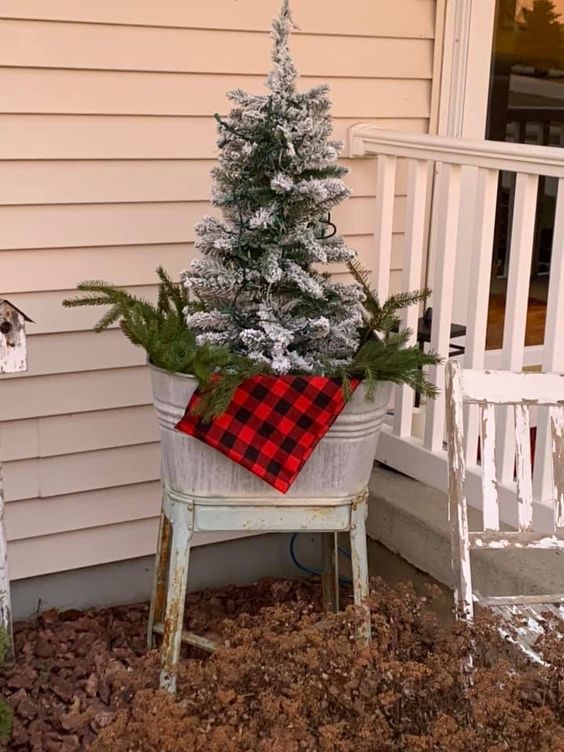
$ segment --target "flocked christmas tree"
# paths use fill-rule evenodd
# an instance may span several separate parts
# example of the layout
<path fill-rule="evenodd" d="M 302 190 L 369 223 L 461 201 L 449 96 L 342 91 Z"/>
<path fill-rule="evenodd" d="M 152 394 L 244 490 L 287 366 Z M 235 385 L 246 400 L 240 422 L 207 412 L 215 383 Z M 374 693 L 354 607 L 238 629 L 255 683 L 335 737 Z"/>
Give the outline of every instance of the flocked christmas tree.
<path fill-rule="evenodd" d="M 426 379 L 424 367 L 438 362 L 436 355 L 409 344 L 410 333 L 400 325 L 399 310 L 422 301 L 430 291 L 400 293 L 380 302 L 353 250 L 348 249 L 329 218 L 331 210 L 350 195 L 341 177 L 347 172 L 337 162 L 340 144 L 331 140 L 330 102 L 326 85 L 300 93 L 288 45 L 292 23 L 288 0 L 283 0 L 282 12 L 274 24 L 274 68 L 268 79 L 268 94 L 252 95 L 237 90 L 230 95 L 236 106 L 225 120 L 218 117 L 220 157 L 214 176 L 213 202 L 223 212 L 223 218 L 207 217 L 197 226 L 199 257 L 182 277 L 184 288 L 176 286 L 161 267 L 157 305 L 102 280 L 86 281 L 77 286 L 82 296 L 64 301 L 65 306 L 109 306 L 95 328 L 99 332 L 118 322 L 127 338 L 145 349 L 152 364 L 170 371 L 196 375 L 204 396 L 197 409 L 208 419 L 223 413 L 240 383 L 256 373 L 305 373 L 341 378 L 345 392 L 350 394 L 350 377 L 363 379 L 369 401 L 379 380 L 407 384 L 432 397 L 437 389 Z M 334 280 L 319 267 L 345 262 L 355 281 L 348 285 Z"/>
<path fill-rule="evenodd" d="M 191 299 L 200 305 L 187 313 L 187 325 L 196 333 L 198 344 L 228 345 L 231 351 L 248 357 L 279 374 L 291 372 L 328 373 L 350 363 L 359 345 L 364 312 L 362 287 L 332 280 L 329 274 L 318 271 L 319 265 L 348 262 L 355 256 L 330 222 L 330 211 L 350 195 L 341 178 L 347 171 L 336 162 L 341 144 L 331 140 L 330 103 L 327 86 L 319 86 L 303 93 L 296 90 L 297 74 L 288 46 L 292 22 L 288 0 L 284 0 L 280 15 L 273 25 L 274 49 L 274 68 L 268 78 L 268 94 L 254 95 L 238 90 L 228 94 L 236 105 L 227 118 L 218 118 L 220 158 L 214 173 L 213 204 L 223 212 L 223 220 L 208 216 L 197 226 L 197 249 L 203 254 L 182 277 Z"/>

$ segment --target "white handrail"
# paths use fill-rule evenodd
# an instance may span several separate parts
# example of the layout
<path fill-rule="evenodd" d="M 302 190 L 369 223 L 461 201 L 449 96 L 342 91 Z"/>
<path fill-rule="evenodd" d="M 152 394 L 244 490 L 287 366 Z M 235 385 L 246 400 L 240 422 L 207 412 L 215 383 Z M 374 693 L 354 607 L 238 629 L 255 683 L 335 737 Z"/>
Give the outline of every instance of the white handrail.
<path fill-rule="evenodd" d="M 553 147 L 482 140 L 482 141 L 430 135 L 406 133 L 382 129 L 370 124 L 356 124 L 349 129 L 348 140 L 348 156 L 353 157 L 388 155 L 407 158 L 510 171 L 514 172 L 557 177 L 564 177 L 564 149 Z"/>
<path fill-rule="evenodd" d="M 490 298 L 490 278 L 499 185 L 513 195 L 514 206 L 508 218 L 509 255 L 503 343 L 498 367 L 510 371 L 521 371 L 526 361 L 525 337 L 539 177 L 557 177 L 556 222 L 552 245 L 551 277 L 547 304 L 544 351 L 535 362 L 544 371 L 564 371 L 564 347 L 561 333 L 564 305 L 564 148 L 490 141 L 481 141 L 383 130 L 371 124 L 358 124 L 349 129 L 348 152 L 350 157 L 377 157 L 379 162 L 374 214 L 377 221 L 373 264 L 375 285 L 382 298 L 388 294 L 392 226 L 396 210 L 392 164 L 400 157 L 409 161 L 411 174 L 420 173 L 418 182 L 411 178 L 407 190 L 408 215 L 405 219 L 403 287 L 412 287 L 420 276 L 422 263 L 427 256 L 432 296 L 433 319 L 430 336 L 431 346 L 445 358 L 449 356 L 454 303 L 458 304 L 457 320 L 467 325 L 465 366 L 483 369 L 486 357 L 486 336 Z M 446 470 L 446 455 L 444 451 L 444 387 L 443 366 L 430 369 L 429 376 L 442 392 L 437 400 L 426 405 L 419 419 L 424 418 L 424 441 L 412 436 L 413 396 L 406 388 L 397 390 L 393 429 L 379 440 L 378 459 L 402 471 L 441 488 Z M 552 496 L 551 453 L 549 416 L 540 411 L 535 415 L 537 432 L 533 486 L 536 503 Z M 513 425 L 508 416 L 500 416 L 496 467 L 501 484 L 509 490 L 514 484 L 515 450 Z M 468 426 L 466 453 L 469 468 L 481 474 L 481 461 L 478 457 L 479 415 L 471 408 L 465 415 Z M 424 174 L 432 168 L 437 179 L 433 187 L 429 251 L 427 255 L 427 233 L 423 233 Z M 515 187 L 504 177 L 502 173 L 514 173 Z M 415 329 L 417 312 L 410 312 L 409 323 Z"/>

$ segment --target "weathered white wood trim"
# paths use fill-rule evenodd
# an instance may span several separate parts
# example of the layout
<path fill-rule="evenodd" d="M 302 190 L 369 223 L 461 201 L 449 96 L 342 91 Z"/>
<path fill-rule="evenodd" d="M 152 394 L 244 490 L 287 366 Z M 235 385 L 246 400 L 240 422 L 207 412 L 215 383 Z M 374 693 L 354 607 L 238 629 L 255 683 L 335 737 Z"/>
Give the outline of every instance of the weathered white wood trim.
<path fill-rule="evenodd" d="M 554 483 L 554 506 L 555 528 L 558 532 L 564 528 L 564 407 L 559 407 L 550 409 L 553 477 Z"/>
<path fill-rule="evenodd" d="M 518 509 L 519 530 L 525 532 L 530 531 L 532 527 L 533 503 L 532 476 L 530 431 L 529 409 L 525 404 L 515 405 L 515 432 L 516 454 L 516 466 Z"/>
<path fill-rule="evenodd" d="M 558 186 L 552 249 L 542 363 L 542 369 L 546 372 L 564 372 L 564 338 L 562 334 L 562 324 L 564 320 L 564 179 L 559 179 Z M 535 453 L 535 466 L 533 480 L 534 496 L 540 500 L 551 500 L 553 491 L 553 480 L 550 419 L 545 410 L 538 419 Z"/>
<path fill-rule="evenodd" d="M 473 618 L 473 605 L 467 506 L 465 494 L 465 479 L 466 473 L 463 440 L 463 398 L 460 379 L 460 365 L 452 361 L 447 366 L 446 377 L 447 419 L 448 454 L 449 458 L 449 512 L 451 523 L 451 543 L 452 565 L 455 576 L 455 600 L 459 612 L 467 618 Z"/>
<path fill-rule="evenodd" d="M 464 442 L 463 406 L 468 397 L 465 393 L 465 374 L 457 362 L 451 361 L 447 364 L 447 417 L 449 492 L 449 506 L 451 514 L 451 538 L 452 564 L 455 581 L 464 589 L 471 581 L 470 551 L 475 549 L 522 550 L 564 550 L 564 531 L 556 524 L 562 520 L 564 476 L 564 406 L 551 411 L 555 477 L 558 486 L 554 503 L 555 531 L 549 534 L 533 531 L 533 501 L 529 409 L 526 403 L 510 404 L 515 414 L 518 532 L 487 529 L 493 509 L 498 510 L 497 493 L 492 477 L 495 472 L 493 420 L 495 405 L 489 401 L 490 393 L 498 388 L 503 374 L 488 373 L 481 392 L 473 395 L 482 405 L 482 477 L 484 530 L 469 533 L 463 522 L 467 514 Z M 503 636 L 523 649 L 530 659 L 543 664 L 543 658 L 536 647 L 538 636 L 547 633 L 564 618 L 564 611 L 553 604 L 564 604 L 564 595 L 524 595 L 483 597 L 477 592 L 473 592 L 470 584 L 470 595 L 461 603 L 460 589 L 454 592 L 459 617 L 471 618 L 474 602 L 490 607 L 507 626 L 501 625 L 498 629 Z M 539 393 L 543 393 L 541 383 L 537 380 Z M 470 371 L 471 378 L 477 371 Z M 466 564 L 469 571 L 465 577 Z M 550 376 L 543 375 L 544 381 Z"/>
<path fill-rule="evenodd" d="M 466 369 L 461 374 L 464 401 L 480 404 L 486 402 L 499 405 L 524 403 L 530 405 L 543 405 L 564 404 L 564 374 L 524 373 L 513 373 L 500 370 L 482 371 Z"/>
<path fill-rule="evenodd" d="M 495 452 L 495 406 L 486 403 L 481 409 L 481 453 L 483 508 L 483 522 L 485 530 L 499 530 L 499 512 Z"/>
<path fill-rule="evenodd" d="M 0 374 L 21 373 L 27 369 L 27 350 L 25 330 L 25 321 L 28 320 L 24 313 L 16 308 L 8 301 L 0 298 Z M 8 565 L 8 557 L 7 538 L 5 526 L 5 495 L 2 464 L 1 445 L 0 446 L 0 626 L 6 633 L 8 638 L 7 655 L 8 660 L 12 660 L 14 652 L 10 590 L 10 579 Z"/>
<path fill-rule="evenodd" d="M 556 535 L 547 535 L 542 533 L 501 531 L 493 532 L 474 532 L 470 533 L 470 547 L 474 549 L 523 549 L 564 550 L 564 536 L 560 537 Z"/>
<path fill-rule="evenodd" d="M 479 601 L 482 605 L 489 606 L 523 604 L 521 605 L 532 604 L 564 604 L 564 595 L 560 594 L 547 594 L 545 595 L 527 595 L 505 596 L 480 596 Z"/>
<path fill-rule="evenodd" d="M 8 558 L 7 539 L 4 518 L 5 505 L 2 467 L 0 462 L 0 627 L 5 631 L 8 636 L 8 650 L 7 659 L 11 660 L 13 656 L 12 614 L 10 592 L 10 581 L 8 565 Z"/>

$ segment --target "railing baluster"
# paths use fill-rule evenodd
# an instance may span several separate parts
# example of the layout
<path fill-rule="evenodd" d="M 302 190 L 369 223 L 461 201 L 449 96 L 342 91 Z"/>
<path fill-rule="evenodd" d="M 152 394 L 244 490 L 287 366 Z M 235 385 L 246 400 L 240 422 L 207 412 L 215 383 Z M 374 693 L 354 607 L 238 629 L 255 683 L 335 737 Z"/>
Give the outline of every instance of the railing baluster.
<path fill-rule="evenodd" d="M 453 298 L 460 201 L 461 165 L 443 164 L 440 168 L 438 179 L 438 187 L 433 208 L 433 218 L 434 230 L 431 240 L 430 256 L 434 265 L 432 287 L 433 320 L 431 334 L 431 347 L 444 357 L 448 357 Z M 438 398 L 427 402 L 424 444 L 427 449 L 437 451 L 443 448 L 445 417 L 444 389 L 445 385 L 444 365 L 430 367 L 429 377 L 440 391 Z"/>
<path fill-rule="evenodd" d="M 484 530 L 499 530 L 499 511 L 496 472 L 495 451 L 495 406 L 491 404 L 486 404 L 480 408 L 480 423 L 482 479 L 483 511 L 483 522 Z"/>
<path fill-rule="evenodd" d="M 376 218 L 375 241 L 376 257 L 374 271 L 374 280 L 376 289 L 382 301 L 388 297 L 391 265 L 392 241 L 394 209 L 396 168 L 397 161 L 395 157 L 387 155 L 379 155 L 378 160 L 376 195 Z"/>
<path fill-rule="evenodd" d="M 564 314 L 564 151 L 560 148 L 527 144 L 480 141 L 386 131 L 369 124 L 357 124 L 350 129 L 349 156 L 379 157 L 378 190 L 381 199 L 377 212 L 378 228 L 375 235 L 379 255 L 375 274 L 380 292 L 388 293 L 391 249 L 392 187 L 396 159 L 403 158 L 438 166 L 430 230 L 429 285 L 433 290 L 433 322 L 430 345 L 444 357 L 448 354 L 453 297 L 453 279 L 461 254 L 471 254 L 468 277 L 456 282 L 470 287 L 467 316 L 460 319 L 467 327 L 464 367 L 479 369 L 489 366 L 508 371 L 522 371 L 526 354 L 528 363 L 537 365 L 542 358 L 532 361 L 525 349 L 529 285 L 539 176 L 556 178 L 559 182 L 550 275 L 542 368 L 544 372 L 564 372 L 564 339 L 561 334 Z M 398 394 L 393 434 L 386 431 L 381 438 L 378 454 L 387 464 L 444 490 L 446 457 L 442 453 L 444 433 L 444 398 L 425 404 L 426 422 L 423 446 L 411 440 L 412 394 L 403 388 Z M 484 340 L 487 332 L 492 240 L 498 175 L 510 173 L 517 176 L 513 214 L 503 347 L 500 360 L 497 353 L 484 353 Z M 537 426 L 536 449 L 532 481 L 534 501 L 553 499 L 552 450 L 552 426 L 548 419 L 536 419 L 545 408 L 531 411 L 530 422 Z M 504 415 L 497 416 L 496 476 L 500 500 L 514 489 L 515 452 L 514 414 Z M 472 238 L 461 244 L 456 243 L 459 220 L 460 176 L 461 168 L 476 168 L 478 176 L 477 202 L 469 201 L 473 221 Z M 474 478 L 482 471 L 476 465 L 480 421 L 475 410 L 468 425 L 465 457 L 470 475 Z M 416 270 L 407 268 L 415 262 L 410 256 L 411 243 L 407 237 L 403 282 L 406 287 L 413 287 Z M 428 376 L 442 391 L 444 383 L 443 368 L 430 369 Z M 418 218 L 412 216 L 407 219 L 407 236 L 417 226 Z M 557 513 L 564 529 L 563 510 Z M 404 321 L 415 321 L 412 312 Z"/>
<path fill-rule="evenodd" d="M 521 371 L 523 366 L 529 289 L 536 211 L 538 183 L 538 175 L 518 173 L 516 182 L 511 241 L 501 363 L 501 370 Z M 498 445 L 499 450 L 498 461 L 500 465 L 499 480 L 503 483 L 512 482 L 514 477 L 515 442 L 513 417 L 507 409 L 499 422 Z"/>
<path fill-rule="evenodd" d="M 466 368 L 480 369 L 484 368 L 484 359 L 486 340 L 491 272 L 499 174 L 498 169 L 478 169 L 475 212 L 473 226 L 474 230 L 470 248 L 472 259 L 470 275 L 464 364 Z M 476 465 L 479 428 L 479 413 L 475 406 L 467 405 L 465 412 L 466 428 L 465 443 L 466 460 L 469 465 Z"/>
<path fill-rule="evenodd" d="M 554 480 L 554 513 L 555 529 L 557 530 L 564 528 L 564 407 L 555 407 L 550 409 L 551 427 L 552 460 L 554 472 L 553 476 Z"/>
<path fill-rule="evenodd" d="M 520 531 L 530 531 L 532 526 L 533 501 L 532 484 L 531 451 L 529 409 L 527 405 L 517 404 L 515 410 L 516 469 L 518 505 L 518 523 Z"/>
<path fill-rule="evenodd" d="M 408 291 L 419 288 L 421 284 L 423 259 L 425 246 L 425 239 L 427 204 L 427 193 L 429 164 L 425 161 L 411 160 L 409 166 L 409 174 L 407 208 L 407 222 L 405 230 L 405 249 L 403 262 L 402 289 Z M 414 394 L 411 388 L 404 386 L 399 386 L 396 391 L 394 419 L 394 434 L 401 436 L 411 436 L 413 414 Z M 410 329 L 412 333 L 409 344 L 417 342 L 417 329 L 419 313 L 417 306 L 413 306 L 403 312 L 403 324 Z"/>
<path fill-rule="evenodd" d="M 558 181 L 555 223 L 553 238 L 544 341 L 542 371 L 564 373 L 564 338 L 562 334 L 562 328 L 564 320 L 564 177 Z M 539 500 L 551 500 L 553 492 L 553 473 L 551 451 L 551 431 L 548 413 L 539 411 L 533 480 L 534 497 Z"/>

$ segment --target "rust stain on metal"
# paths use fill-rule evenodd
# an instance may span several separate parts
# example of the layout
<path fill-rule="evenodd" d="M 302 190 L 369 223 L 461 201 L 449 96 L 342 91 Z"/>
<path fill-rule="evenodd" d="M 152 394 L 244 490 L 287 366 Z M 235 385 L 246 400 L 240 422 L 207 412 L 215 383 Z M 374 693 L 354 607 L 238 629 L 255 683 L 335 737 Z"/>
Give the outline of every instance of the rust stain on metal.
<path fill-rule="evenodd" d="M 336 612 L 339 607 L 338 566 L 337 556 L 336 537 L 334 533 L 330 532 L 322 534 L 322 590 L 324 610 Z"/>
<path fill-rule="evenodd" d="M 148 649 L 154 648 L 154 624 L 163 622 L 166 606 L 166 588 L 172 538 L 172 526 L 170 521 L 162 512 L 160 521 L 159 536 L 157 547 L 152 597 L 148 625 Z"/>

